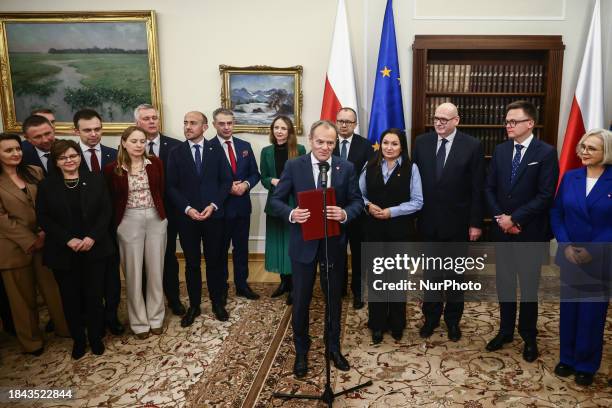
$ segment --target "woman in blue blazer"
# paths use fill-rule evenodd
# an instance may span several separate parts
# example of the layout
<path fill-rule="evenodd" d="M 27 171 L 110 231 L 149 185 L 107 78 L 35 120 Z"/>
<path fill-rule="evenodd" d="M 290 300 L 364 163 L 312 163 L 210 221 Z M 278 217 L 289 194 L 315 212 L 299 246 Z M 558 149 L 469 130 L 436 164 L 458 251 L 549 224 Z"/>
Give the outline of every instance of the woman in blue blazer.
<path fill-rule="evenodd" d="M 551 214 L 551 225 L 559 246 L 556 263 L 561 267 L 562 285 L 562 297 L 560 307 L 560 360 L 555 369 L 555 374 L 562 377 L 574 375 L 576 384 L 588 386 L 592 383 L 594 375 L 601 363 L 604 331 L 608 305 L 609 289 L 610 252 L 606 249 L 612 241 L 612 132 L 602 129 L 595 129 L 586 133 L 579 142 L 576 151 L 584 167 L 566 172 L 561 182 Z"/>

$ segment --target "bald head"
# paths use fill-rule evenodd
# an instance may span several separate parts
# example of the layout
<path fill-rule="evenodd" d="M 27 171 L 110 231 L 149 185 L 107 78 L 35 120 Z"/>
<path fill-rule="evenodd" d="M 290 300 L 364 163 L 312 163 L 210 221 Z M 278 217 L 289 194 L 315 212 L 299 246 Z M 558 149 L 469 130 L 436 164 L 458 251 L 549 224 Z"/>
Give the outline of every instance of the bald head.
<path fill-rule="evenodd" d="M 453 104 L 448 102 L 442 104 L 437 107 L 434 116 L 434 126 L 437 134 L 442 137 L 446 137 L 452 134 L 455 130 L 459 122 L 459 119 L 457 107 Z"/>

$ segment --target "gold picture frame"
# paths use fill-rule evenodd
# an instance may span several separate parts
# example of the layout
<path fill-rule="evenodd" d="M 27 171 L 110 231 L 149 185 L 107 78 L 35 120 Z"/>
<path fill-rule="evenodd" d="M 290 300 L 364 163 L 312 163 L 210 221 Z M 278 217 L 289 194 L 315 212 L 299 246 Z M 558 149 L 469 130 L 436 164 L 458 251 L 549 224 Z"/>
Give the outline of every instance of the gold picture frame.
<path fill-rule="evenodd" d="M 250 133 L 267 134 L 271 123 L 274 117 L 283 114 L 290 117 L 294 124 L 296 135 L 301 135 L 303 131 L 302 116 L 302 79 L 303 67 L 299 65 L 285 68 L 278 68 L 267 66 L 260 66 L 234 67 L 220 64 L 219 68 L 222 80 L 221 95 L 221 106 L 234 111 L 235 116 L 234 133 Z"/>
<path fill-rule="evenodd" d="M 161 123 L 162 111 L 155 11 L 51 12 L 0 13 L 0 102 L 4 131 L 21 133 L 21 123 L 33 109 L 50 108 L 56 113 L 56 134 L 72 134 L 72 116 L 78 109 L 89 108 L 97 110 L 104 120 L 105 134 L 117 134 L 133 123 L 133 109 L 143 103 L 149 103 L 158 108 Z"/>

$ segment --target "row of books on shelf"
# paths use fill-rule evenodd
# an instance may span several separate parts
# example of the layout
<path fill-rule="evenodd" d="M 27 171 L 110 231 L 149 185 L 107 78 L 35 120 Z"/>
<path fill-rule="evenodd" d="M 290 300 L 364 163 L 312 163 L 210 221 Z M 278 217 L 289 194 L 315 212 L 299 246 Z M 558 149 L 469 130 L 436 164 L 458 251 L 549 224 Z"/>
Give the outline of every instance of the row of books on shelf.
<path fill-rule="evenodd" d="M 507 140 L 507 133 L 505 129 L 495 128 L 497 129 L 488 129 L 482 128 L 472 129 L 469 128 L 465 129 L 460 130 L 477 138 L 481 141 L 483 148 L 485 156 L 492 156 L 494 150 L 496 145 L 503 142 Z M 534 137 L 539 138 L 540 129 L 534 129 L 533 131 Z"/>
<path fill-rule="evenodd" d="M 428 124 L 432 124 L 436 108 L 441 104 L 447 102 L 451 102 L 457 106 L 461 124 L 502 125 L 505 120 L 506 110 L 507 105 L 519 99 L 515 97 L 492 97 L 470 96 L 461 96 L 459 97 L 427 97 L 425 111 Z M 542 101 L 542 97 L 530 97 L 521 99 L 527 100 L 534 104 L 536 108 L 538 117 L 541 117 Z"/>
<path fill-rule="evenodd" d="M 537 93 L 544 92 L 544 65 L 528 64 L 513 65 L 503 64 L 489 65 L 473 64 L 426 64 L 427 92 L 456 92 Z"/>

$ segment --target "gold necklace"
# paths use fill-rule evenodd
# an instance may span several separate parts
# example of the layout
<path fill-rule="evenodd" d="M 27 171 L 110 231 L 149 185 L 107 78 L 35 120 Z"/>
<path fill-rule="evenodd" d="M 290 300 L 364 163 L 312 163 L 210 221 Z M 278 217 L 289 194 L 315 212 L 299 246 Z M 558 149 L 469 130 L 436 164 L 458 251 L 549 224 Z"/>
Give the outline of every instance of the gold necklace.
<path fill-rule="evenodd" d="M 64 179 L 64 183 L 67 189 L 72 189 L 76 188 L 79 184 L 80 178 L 77 177 L 76 179 Z"/>

